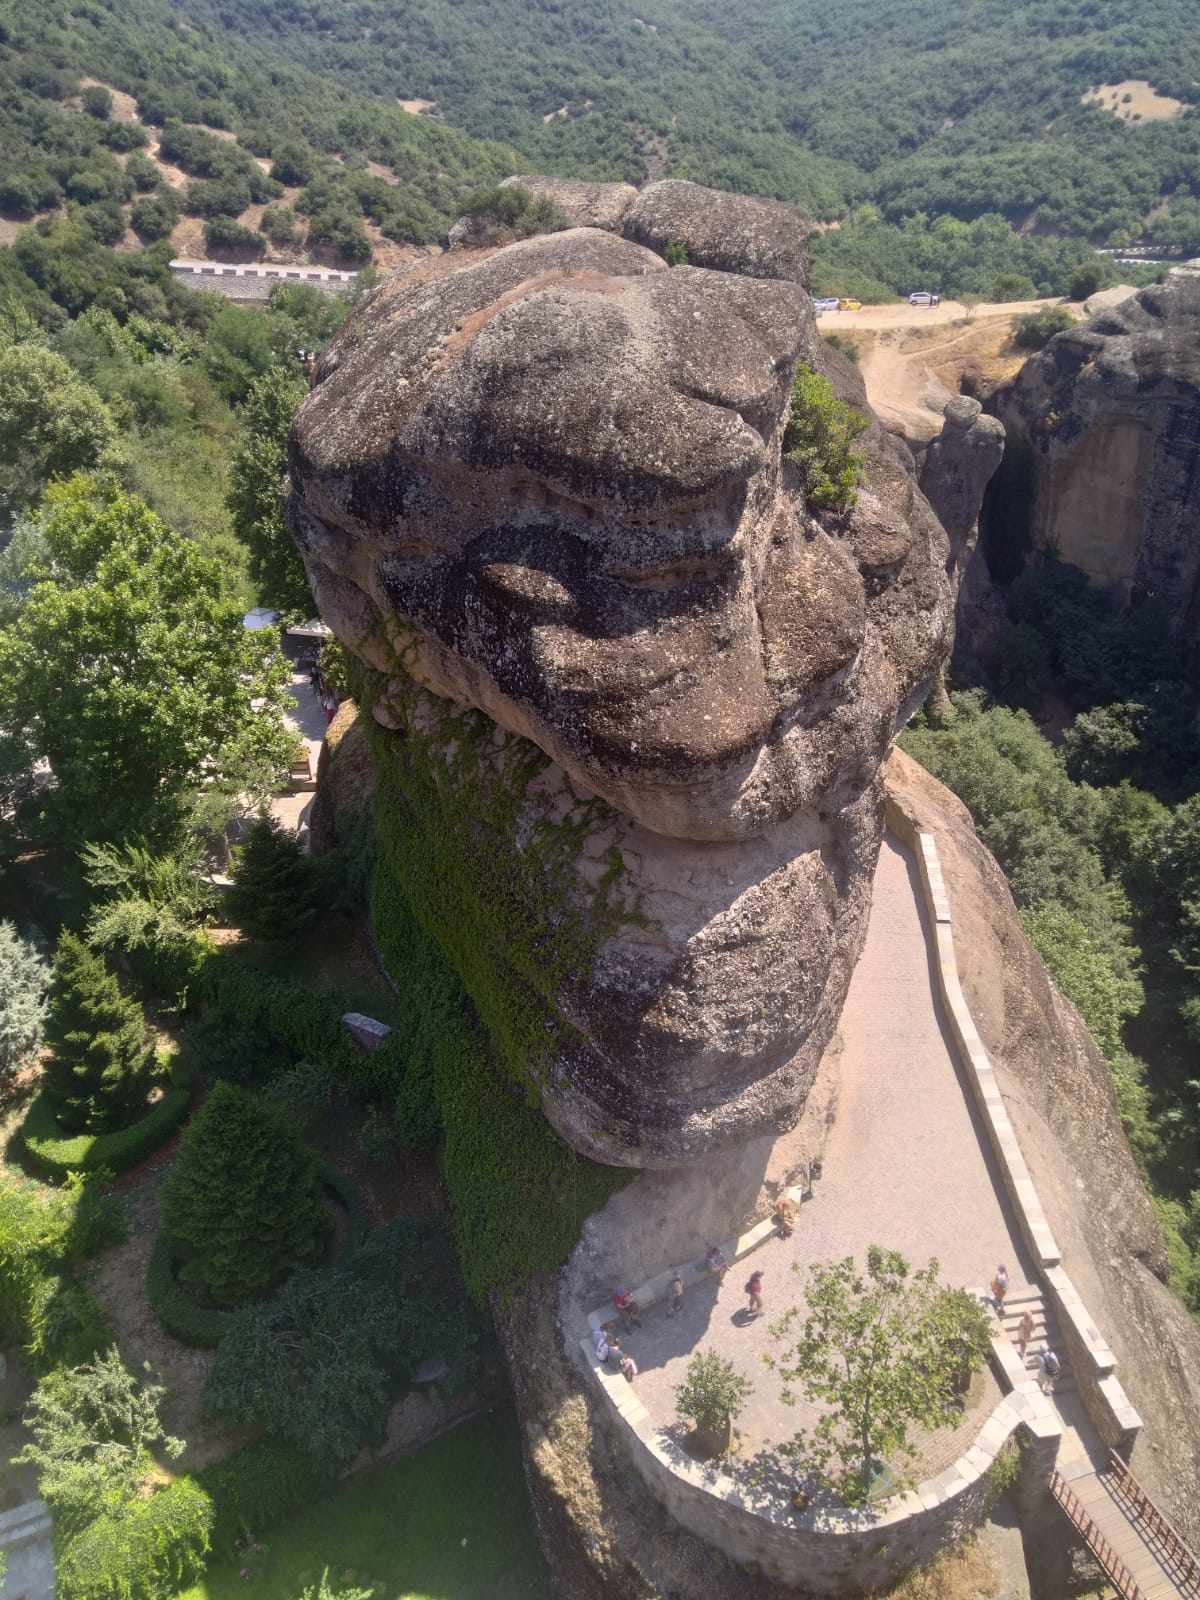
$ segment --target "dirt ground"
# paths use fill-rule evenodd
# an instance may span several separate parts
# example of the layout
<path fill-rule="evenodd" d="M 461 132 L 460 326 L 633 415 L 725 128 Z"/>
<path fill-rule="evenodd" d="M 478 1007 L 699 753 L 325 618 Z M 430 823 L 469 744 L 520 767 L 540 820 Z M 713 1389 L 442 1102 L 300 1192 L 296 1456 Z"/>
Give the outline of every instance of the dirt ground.
<path fill-rule="evenodd" d="M 945 402 L 962 391 L 964 377 L 971 376 L 973 389 L 989 389 L 1013 376 L 1029 355 L 1011 346 L 1013 317 L 1059 304 L 1051 300 L 980 305 L 970 312 L 958 302 L 943 302 L 939 307 L 879 306 L 825 315 L 817 323 L 821 335 L 844 334 L 859 346 L 859 363 L 871 405 L 884 423 L 915 444 L 924 444 L 941 430 Z M 1082 319 L 1083 306 L 1067 307 Z"/>
<path fill-rule="evenodd" d="M 1101 85 L 1097 91 L 1082 96 L 1083 104 L 1096 104 L 1127 121 L 1137 120 L 1146 121 L 1171 120 L 1183 114 L 1185 107 L 1179 100 L 1159 94 L 1148 81 L 1131 79 L 1112 85 Z"/>

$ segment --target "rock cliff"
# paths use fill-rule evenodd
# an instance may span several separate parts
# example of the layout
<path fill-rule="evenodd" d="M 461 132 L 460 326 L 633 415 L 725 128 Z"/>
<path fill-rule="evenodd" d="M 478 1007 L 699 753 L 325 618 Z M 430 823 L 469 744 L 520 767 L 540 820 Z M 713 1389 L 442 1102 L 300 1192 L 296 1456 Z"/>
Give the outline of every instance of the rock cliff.
<path fill-rule="evenodd" d="M 952 616 L 946 535 L 917 487 L 908 451 L 875 425 L 864 437 L 865 483 L 851 512 L 814 516 L 781 449 L 796 359 L 806 359 L 861 405 L 858 377 L 818 340 L 800 273 L 808 223 L 791 209 L 668 183 L 647 189 L 626 214 L 646 239 L 677 240 L 726 270 L 679 266 L 614 231 L 578 227 L 483 254 L 451 255 L 387 281 L 351 317 L 323 357 L 292 434 L 286 507 L 324 617 L 374 673 L 372 715 L 397 735 L 392 747 L 432 869 L 408 884 L 423 922 L 450 949 L 482 1013 L 492 990 L 511 1069 L 534 1083 L 546 1114 L 571 1145 L 613 1165 L 665 1166 L 795 1120 L 836 1020 L 863 933 L 882 816 L 878 772 L 893 732 L 920 700 L 948 647 Z"/>
<path fill-rule="evenodd" d="M 984 515 L 990 558 L 1051 547 L 1122 601 L 1152 593 L 1164 600 L 1178 626 L 1189 629 L 1196 621 L 1200 580 L 1200 261 L 1171 269 L 1163 280 L 1052 339 L 991 402 L 999 418 L 1027 442 L 1032 481 L 1025 498 L 1030 508 L 1026 526 L 989 527 L 987 506 Z"/>

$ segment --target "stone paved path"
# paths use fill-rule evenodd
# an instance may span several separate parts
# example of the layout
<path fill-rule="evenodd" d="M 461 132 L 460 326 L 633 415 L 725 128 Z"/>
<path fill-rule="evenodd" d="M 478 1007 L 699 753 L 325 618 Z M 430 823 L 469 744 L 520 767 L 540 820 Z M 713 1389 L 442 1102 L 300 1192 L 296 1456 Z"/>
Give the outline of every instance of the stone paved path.
<path fill-rule="evenodd" d="M 309 752 L 312 773 L 314 777 L 327 725 L 324 712 L 312 694 L 307 672 L 294 672 L 290 689 L 292 704 L 285 709 L 284 719 L 288 727 L 302 735 Z M 303 839 L 307 840 L 307 819 L 314 795 L 311 790 L 275 796 L 270 805 L 271 813 L 289 828 L 299 831 Z"/>
<path fill-rule="evenodd" d="M 966 1287 L 986 1286 L 1000 1260 L 1007 1263 L 1014 1294 L 1030 1283 L 1032 1271 L 1007 1206 L 937 1007 L 916 867 L 890 837 L 882 847 L 866 944 L 851 985 L 840 1028 L 844 1043 L 838 1111 L 812 1201 L 805 1203 L 791 1241 L 772 1239 L 730 1271 L 718 1296 L 712 1279 L 687 1292 L 680 1315 L 669 1320 L 662 1305 L 651 1307 L 625 1341 L 639 1368 L 638 1391 L 652 1416 L 670 1424 L 675 1418 L 674 1390 L 696 1348 L 716 1348 L 755 1383 L 755 1395 L 738 1422 L 744 1457 L 787 1438 L 804 1419 L 800 1408 L 786 1408 L 778 1399 L 778 1381 L 762 1366 L 762 1353 L 775 1348 L 768 1326 L 789 1304 L 800 1302 L 803 1277 L 791 1267 L 853 1255 L 862 1261 L 871 1242 L 896 1249 L 918 1265 L 937 1255 L 945 1282 Z M 764 1270 L 765 1317 L 746 1323 L 742 1286 L 755 1266 Z M 707 1240 L 697 1239 L 696 1258 L 702 1258 Z"/>

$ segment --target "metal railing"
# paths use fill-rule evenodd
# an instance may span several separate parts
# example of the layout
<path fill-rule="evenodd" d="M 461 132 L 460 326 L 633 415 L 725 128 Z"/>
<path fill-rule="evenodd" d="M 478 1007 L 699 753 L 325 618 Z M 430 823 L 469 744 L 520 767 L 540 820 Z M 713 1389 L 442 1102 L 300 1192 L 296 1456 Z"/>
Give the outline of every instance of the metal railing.
<path fill-rule="evenodd" d="M 1115 1451 L 1109 1451 L 1108 1475 L 1115 1481 L 1116 1488 L 1138 1522 L 1144 1525 L 1158 1546 L 1167 1565 L 1173 1569 L 1187 1594 L 1200 1597 L 1200 1562 L 1190 1548 L 1153 1501 L 1132 1473 L 1124 1459 Z"/>
<path fill-rule="evenodd" d="M 1052 1474 L 1050 1485 L 1051 1492 L 1103 1568 L 1123 1600 L 1145 1600 L 1145 1596 L 1133 1576 L 1062 1476 L 1055 1470 Z"/>

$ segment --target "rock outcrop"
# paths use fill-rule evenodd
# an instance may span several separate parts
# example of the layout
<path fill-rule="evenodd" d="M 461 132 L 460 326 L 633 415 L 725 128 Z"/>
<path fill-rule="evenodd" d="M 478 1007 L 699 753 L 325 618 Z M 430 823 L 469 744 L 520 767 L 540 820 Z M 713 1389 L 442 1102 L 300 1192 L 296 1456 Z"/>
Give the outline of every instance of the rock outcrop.
<path fill-rule="evenodd" d="M 535 196 L 544 195 L 552 200 L 570 227 L 591 227 L 619 233 L 622 229 L 623 218 L 637 197 L 638 190 L 631 184 L 612 182 L 594 182 L 539 175 L 519 175 L 503 180 L 500 188 L 518 187 Z"/>
<path fill-rule="evenodd" d="M 1122 601 L 1153 593 L 1165 602 L 1178 627 L 1188 630 L 1196 619 L 1200 584 L 1200 261 L 1169 270 L 1162 283 L 1143 290 L 1056 337 L 1024 367 L 1010 388 L 995 395 L 992 405 L 1003 422 L 1028 440 L 1032 477 L 1027 496 L 1031 508 L 1028 526 L 989 530 L 988 547 L 1011 540 L 1040 549 L 1051 547 Z"/>
<path fill-rule="evenodd" d="M 350 318 L 323 357 L 292 433 L 287 511 L 323 614 L 346 645 L 374 670 L 372 715 L 396 733 L 396 760 L 421 773 L 430 826 L 443 834 L 472 740 L 471 780 L 491 794 L 492 818 L 477 806 L 443 860 L 488 863 L 493 885 L 464 889 L 463 908 L 504 894 L 532 934 L 524 963 L 512 954 L 512 934 L 479 932 L 459 961 L 522 996 L 522 1016 L 545 1012 L 509 1064 L 535 1081 L 547 1115 L 572 1145 L 610 1164 L 668 1165 L 796 1119 L 839 1011 L 862 937 L 881 825 L 878 771 L 894 729 L 920 700 L 948 646 L 952 615 L 945 534 L 917 488 L 908 451 L 875 426 L 865 437 L 866 482 L 852 512 L 811 515 L 798 472 L 780 459 L 795 363 L 802 355 L 861 403 L 858 376 L 818 341 L 807 292 L 793 280 L 679 266 L 609 231 L 573 229 L 389 279 Z M 783 269 L 801 268 L 794 210 L 728 198 L 708 220 L 723 261 L 763 272 L 772 215 Z M 446 894 L 430 895 L 421 915 L 450 948 L 463 934 Z M 669 232 L 709 193 L 690 185 L 653 185 L 670 193 Z M 485 714 L 484 740 L 456 719 L 465 707 Z M 753 213 L 742 255 L 730 230 Z M 557 959 L 535 958 L 539 937 Z"/>
<path fill-rule="evenodd" d="M 978 515 L 985 490 L 1001 461 L 1005 443 L 1004 426 L 994 417 L 984 415 L 980 401 L 960 394 L 946 404 L 942 431 L 928 444 L 920 476 L 920 486 L 946 531 L 950 545 L 951 576 L 956 592 L 974 551 L 978 532 Z"/>

